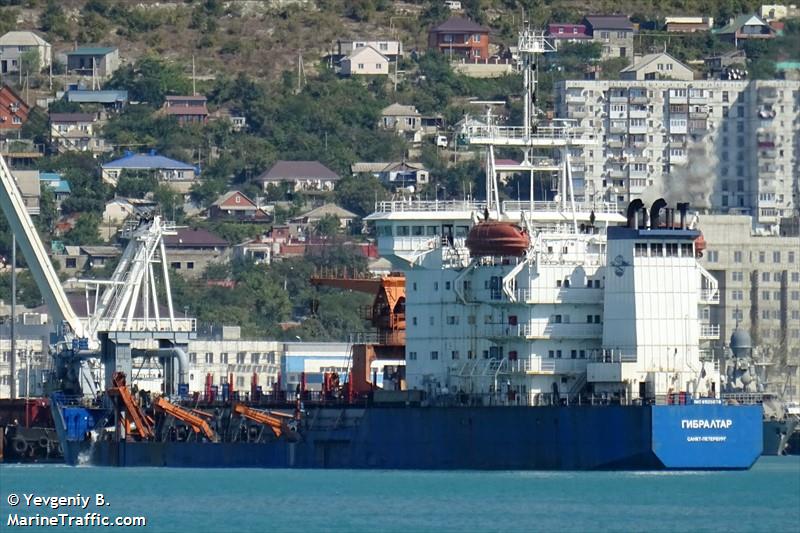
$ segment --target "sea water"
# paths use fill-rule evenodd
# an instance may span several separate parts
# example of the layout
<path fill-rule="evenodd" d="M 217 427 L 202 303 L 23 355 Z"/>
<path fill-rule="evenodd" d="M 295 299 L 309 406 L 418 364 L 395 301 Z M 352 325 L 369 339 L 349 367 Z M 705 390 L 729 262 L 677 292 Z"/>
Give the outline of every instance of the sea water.
<path fill-rule="evenodd" d="M 56 531 L 62 528 L 33 528 L 9 525 L 9 516 L 57 516 L 61 514 L 84 518 L 91 513 L 109 517 L 146 517 L 147 527 L 109 528 L 130 531 L 188 532 L 355 531 L 544 531 L 548 532 L 641 531 L 698 532 L 702 531 L 783 532 L 800 531 L 800 456 L 762 458 L 750 471 L 690 472 L 470 472 L 222 469 L 108 468 L 31 465 L 0 465 L 0 531 Z M 40 506 L 24 499 L 32 494 L 41 497 L 91 497 L 87 507 L 59 505 L 57 500 L 38 500 Z M 12 493 L 22 499 L 16 506 L 8 505 Z M 75 527 L 67 530 L 88 531 L 96 529 Z M 99 493 L 104 505 L 97 506 Z"/>

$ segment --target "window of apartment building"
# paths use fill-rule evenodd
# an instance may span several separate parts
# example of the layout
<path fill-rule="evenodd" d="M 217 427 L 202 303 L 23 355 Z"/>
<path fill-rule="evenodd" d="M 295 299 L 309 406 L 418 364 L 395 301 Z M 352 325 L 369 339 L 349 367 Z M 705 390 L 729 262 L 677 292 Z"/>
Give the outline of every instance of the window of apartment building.
<path fill-rule="evenodd" d="M 780 263 L 781 261 L 781 252 L 779 251 L 773 251 L 773 263 Z"/>
<path fill-rule="evenodd" d="M 800 310 L 792 310 L 791 315 L 792 319 L 795 320 L 800 320 Z"/>
<path fill-rule="evenodd" d="M 723 117 L 728 117 L 729 115 L 729 107 L 727 106 L 723 106 L 722 109 L 722 113 Z M 724 124 L 723 127 L 723 129 L 727 129 L 726 126 L 726 124 Z"/>
<path fill-rule="evenodd" d="M 243 388 L 244 386 L 244 377 L 242 376 L 238 376 L 236 380 L 236 384 L 237 388 Z"/>
<path fill-rule="evenodd" d="M 743 105 L 742 104 L 738 104 L 740 105 L 737 105 L 737 117 L 739 118 L 743 118 L 745 114 L 745 110 Z M 741 124 L 743 123 L 738 123 Z"/>
<path fill-rule="evenodd" d="M 792 301 L 796 301 L 800 300 L 800 291 L 794 290 L 795 291 L 791 291 L 791 299 Z"/>
<path fill-rule="evenodd" d="M 766 252 L 762 251 L 761 251 L 758 253 L 759 263 L 764 263 L 766 260 Z"/>
<path fill-rule="evenodd" d="M 742 251 L 734 251 L 733 258 L 734 262 L 737 263 L 742 263 L 742 259 L 743 257 Z"/>
<path fill-rule="evenodd" d="M 762 281 L 767 282 L 771 281 L 770 280 L 770 273 L 768 272 L 762 272 Z"/>
<path fill-rule="evenodd" d="M 770 314 L 769 310 L 762 310 L 761 314 L 761 318 L 764 320 L 768 320 L 770 316 Z"/>
<path fill-rule="evenodd" d="M 716 263 L 719 259 L 719 255 L 718 251 L 714 250 L 710 250 L 706 252 L 708 262 L 712 263 Z"/>
<path fill-rule="evenodd" d="M 800 272 L 792 272 L 791 277 L 792 282 L 800 282 Z"/>
<path fill-rule="evenodd" d="M 782 276 L 781 272 L 774 272 L 773 277 L 773 281 L 778 282 L 780 282 L 782 278 Z"/>
<path fill-rule="evenodd" d="M 735 290 L 731 291 L 731 299 L 735 301 L 742 301 L 743 299 L 743 291 L 741 290 Z"/>
<path fill-rule="evenodd" d="M 205 359 L 204 359 L 206 364 L 213 364 L 214 362 L 214 357 L 213 353 L 208 352 L 206 353 L 205 354 Z"/>
<path fill-rule="evenodd" d="M 246 353 L 244 352 L 238 352 L 236 358 L 236 363 L 239 364 L 245 364 L 246 357 Z"/>
<path fill-rule="evenodd" d="M 430 359 L 433 360 L 438 360 L 438 355 L 439 357 L 438 351 L 431 351 L 430 354 Z"/>
<path fill-rule="evenodd" d="M 197 362 L 197 355 L 195 352 L 191 352 L 188 354 L 189 358 L 189 363 L 196 364 Z"/>
<path fill-rule="evenodd" d="M 776 309 L 771 312 L 771 318 L 777 320 L 779 320 L 781 317 L 781 311 L 777 309 Z"/>
<path fill-rule="evenodd" d="M 743 281 L 743 272 L 741 271 L 732 271 L 731 273 L 730 271 L 732 281 L 736 281 L 739 282 Z"/>
<path fill-rule="evenodd" d="M 743 311 L 740 309 L 734 309 L 732 313 L 732 319 L 735 320 L 742 320 L 743 316 Z"/>
<path fill-rule="evenodd" d="M 762 291 L 761 294 L 761 299 L 765 301 L 769 301 L 770 299 L 770 292 L 768 291 Z"/>
<path fill-rule="evenodd" d="M 179 270 L 181 267 L 181 263 L 179 262 L 171 262 L 170 265 L 170 267 L 176 270 Z"/>
<path fill-rule="evenodd" d="M 260 353 L 251 353 L 251 364 L 256 365 L 258 365 L 260 362 Z"/>
<path fill-rule="evenodd" d="M 795 253 L 794 251 L 791 251 L 787 252 L 787 262 L 790 263 L 794 263 L 795 261 Z"/>
<path fill-rule="evenodd" d="M 228 364 L 228 353 L 224 352 L 220 354 L 220 362 L 223 364 Z"/>

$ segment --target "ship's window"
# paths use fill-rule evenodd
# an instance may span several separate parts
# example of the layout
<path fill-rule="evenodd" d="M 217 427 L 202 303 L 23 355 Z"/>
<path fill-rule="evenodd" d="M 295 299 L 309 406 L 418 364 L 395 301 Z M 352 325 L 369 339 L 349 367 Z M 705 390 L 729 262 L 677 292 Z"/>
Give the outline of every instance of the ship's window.
<path fill-rule="evenodd" d="M 666 255 L 669 257 L 674 257 L 678 256 L 678 243 L 666 243 L 665 247 L 666 251 Z"/>
<path fill-rule="evenodd" d="M 553 322 L 557 324 L 562 322 L 562 315 L 558 314 L 557 315 L 553 315 Z"/>
<path fill-rule="evenodd" d="M 688 243 L 685 243 L 681 244 L 681 255 L 685 257 L 693 257 L 693 255 L 692 244 Z"/>
<path fill-rule="evenodd" d="M 468 318 L 468 324 L 473 325 L 476 323 L 476 319 L 475 315 L 469 315 Z"/>
<path fill-rule="evenodd" d="M 417 353 L 414 351 L 412 351 L 408 353 L 408 359 L 411 360 L 416 360 L 417 358 Z"/>
<path fill-rule="evenodd" d="M 568 288 L 570 287 L 570 281 L 567 279 L 565 279 L 563 283 L 563 287 Z"/>
<path fill-rule="evenodd" d="M 556 350 L 556 358 L 562 358 L 562 350 Z"/>
<path fill-rule="evenodd" d="M 562 286 L 562 280 L 557 280 L 556 282 L 556 286 L 557 288 L 561 288 Z"/>
<path fill-rule="evenodd" d="M 431 350 L 430 355 L 431 360 L 438 360 L 438 351 L 432 351 Z"/>
<path fill-rule="evenodd" d="M 413 282 L 412 286 L 412 290 L 415 291 L 417 290 L 417 283 L 415 282 Z"/>
<path fill-rule="evenodd" d="M 417 324 L 417 317 L 412 317 L 412 325 L 416 326 Z"/>
<path fill-rule="evenodd" d="M 436 290 L 437 292 L 439 287 L 438 282 L 436 282 L 433 283 L 434 288 L 435 292 Z"/>
<path fill-rule="evenodd" d="M 661 257 L 663 254 L 663 245 L 660 243 L 653 243 L 651 246 L 651 255 L 654 257 Z"/>
<path fill-rule="evenodd" d="M 586 288 L 591 288 L 592 286 L 592 281 L 591 279 L 587 279 L 586 286 Z"/>
<path fill-rule="evenodd" d="M 424 234 L 424 230 L 425 230 L 424 226 L 412 226 L 412 235 L 415 236 L 423 236 Z"/>
<path fill-rule="evenodd" d="M 435 320 L 433 316 L 430 316 L 429 319 L 429 325 L 433 326 L 435 322 Z"/>
<path fill-rule="evenodd" d="M 376 228 L 377 232 L 377 236 L 380 237 L 390 237 L 392 234 L 392 230 L 391 226 L 385 225 L 380 225 Z"/>
<path fill-rule="evenodd" d="M 447 324 L 450 325 L 457 325 L 459 321 L 458 320 L 458 316 L 452 315 L 454 316 L 448 316 L 447 319 Z"/>
<path fill-rule="evenodd" d="M 397 226 L 396 228 L 397 234 L 396 232 L 397 236 L 408 236 L 409 234 L 409 227 L 407 226 Z"/>
<path fill-rule="evenodd" d="M 641 256 L 639 257 L 647 256 L 648 247 L 647 243 L 636 243 L 635 246 L 635 256 Z"/>
<path fill-rule="evenodd" d="M 468 350 L 467 354 L 467 358 L 470 359 L 474 359 L 474 352 L 472 350 Z"/>
<path fill-rule="evenodd" d="M 548 353 L 548 358 L 554 358 L 554 352 L 553 350 L 549 350 Z"/>
<path fill-rule="evenodd" d="M 593 323 L 593 316 L 591 315 L 587 315 L 587 319 L 586 322 L 589 323 Z"/>
<path fill-rule="evenodd" d="M 430 236 L 435 236 L 439 234 L 439 227 L 437 226 L 427 226 L 426 231 L 427 229 L 427 235 Z"/>
<path fill-rule="evenodd" d="M 517 316 L 515 315 L 510 315 L 508 318 L 508 323 L 509 325 L 516 326 L 517 324 Z"/>
<path fill-rule="evenodd" d="M 570 353 L 571 357 L 571 359 L 576 359 L 577 357 L 577 350 L 572 349 Z"/>
<path fill-rule="evenodd" d="M 489 357 L 489 351 L 487 350 L 483 350 L 483 357 L 484 359 L 488 359 Z"/>
<path fill-rule="evenodd" d="M 451 358 L 454 360 L 458 360 L 460 357 L 459 351 L 455 350 L 451 352 Z"/>
<path fill-rule="evenodd" d="M 470 290 L 471 288 L 471 282 L 470 280 L 467 280 L 463 281 L 463 289 L 466 290 Z"/>
<path fill-rule="evenodd" d="M 597 314 L 599 315 L 595 315 L 595 319 L 594 322 L 599 324 L 601 321 L 601 315 Z"/>
<path fill-rule="evenodd" d="M 596 288 L 600 288 L 600 280 L 594 280 L 594 287 Z"/>
<path fill-rule="evenodd" d="M 466 237 L 468 232 L 469 228 L 468 226 L 456 226 L 455 236 L 458 237 Z"/>
<path fill-rule="evenodd" d="M 450 290 L 451 288 L 451 283 L 450 281 L 446 281 L 445 284 L 445 290 Z"/>
<path fill-rule="evenodd" d="M 586 355 L 586 351 L 584 350 L 579 350 L 579 358 L 581 359 L 585 359 Z"/>

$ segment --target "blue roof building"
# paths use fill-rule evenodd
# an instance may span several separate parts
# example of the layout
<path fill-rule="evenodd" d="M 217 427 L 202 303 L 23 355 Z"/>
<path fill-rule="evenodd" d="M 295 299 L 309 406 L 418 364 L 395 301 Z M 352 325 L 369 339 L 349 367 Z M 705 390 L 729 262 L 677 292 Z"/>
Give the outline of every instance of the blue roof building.
<path fill-rule="evenodd" d="M 128 103 L 128 92 L 125 90 L 69 90 L 66 94 L 66 101 L 82 104 L 100 104 L 106 107 L 111 107 L 117 109 L 121 108 Z"/>
<path fill-rule="evenodd" d="M 69 182 L 63 178 L 60 174 L 52 172 L 40 172 L 39 177 L 40 187 L 43 188 L 46 186 L 52 190 L 55 196 L 56 203 L 59 208 L 62 201 L 71 195 L 71 188 Z"/>
<path fill-rule="evenodd" d="M 126 152 L 123 157 L 101 165 L 101 172 L 103 180 L 115 186 L 123 171 L 128 171 L 138 175 L 155 175 L 159 181 L 163 182 L 179 192 L 187 192 L 200 173 L 200 168 L 158 154 L 154 149 L 146 153 L 138 153 Z"/>

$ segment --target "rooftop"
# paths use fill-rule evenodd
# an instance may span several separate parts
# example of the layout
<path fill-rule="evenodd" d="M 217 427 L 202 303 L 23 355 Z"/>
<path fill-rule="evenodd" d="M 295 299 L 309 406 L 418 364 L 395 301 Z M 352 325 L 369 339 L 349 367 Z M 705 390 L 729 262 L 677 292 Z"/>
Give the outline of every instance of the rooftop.
<path fill-rule="evenodd" d="M 191 165 L 159 155 L 153 151 L 146 154 L 134 154 L 129 152 L 123 157 L 101 165 L 102 169 L 159 169 L 182 170 L 192 170 L 196 168 Z"/>
<path fill-rule="evenodd" d="M 71 90 L 66 93 L 66 101 L 80 103 L 109 103 L 126 102 L 128 99 L 128 92 L 125 90 L 99 90 L 95 91 L 87 90 Z"/>
<path fill-rule="evenodd" d="M 220 237 L 204 229 L 194 228 L 178 228 L 175 235 L 165 235 L 163 239 L 166 247 L 177 248 L 204 248 L 227 247 L 229 243 Z"/>
<path fill-rule="evenodd" d="M 91 55 L 93 56 L 100 55 L 106 55 L 113 52 L 118 49 L 115 47 L 79 47 L 74 50 L 70 51 L 65 54 L 68 56 Z"/>
<path fill-rule="evenodd" d="M 327 203 L 311 210 L 298 216 L 297 219 L 319 219 L 329 215 L 333 215 L 340 219 L 352 219 L 357 218 L 358 215 L 332 203 Z"/>
<path fill-rule="evenodd" d="M 257 178 L 257 181 L 278 181 L 306 179 L 315 179 L 338 180 L 339 176 L 334 172 L 322 164 L 318 161 L 291 161 L 279 160 L 266 172 Z"/>
<path fill-rule="evenodd" d="M 649 54 L 639 57 L 634 57 L 634 63 L 622 69 L 620 72 L 635 72 L 660 59 L 667 59 L 672 61 L 685 68 L 690 70 L 688 67 L 672 56 L 668 53 L 664 52 L 658 52 L 660 53 Z"/>
<path fill-rule="evenodd" d="M 208 99 L 203 95 L 169 95 L 165 97 L 165 101 L 169 102 L 176 101 L 193 101 L 204 102 Z"/>
<path fill-rule="evenodd" d="M 432 28 L 429 32 L 471 32 L 488 33 L 490 29 L 475 22 L 469 19 L 461 17 L 453 17 L 438 25 Z"/>
<path fill-rule="evenodd" d="M 627 16 L 621 15 L 590 15 L 585 17 L 585 21 L 595 29 L 624 30 L 633 30 L 634 26 L 630 21 Z"/>
<path fill-rule="evenodd" d="M 757 25 L 766 27 L 770 29 L 770 31 L 774 31 L 766 22 L 757 15 L 753 14 L 745 14 L 739 16 L 732 20 L 725 26 L 714 33 L 725 34 L 734 33 L 746 25 Z"/>
<path fill-rule="evenodd" d="M 0 46 L 33 46 L 48 45 L 49 43 L 32 31 L 9 31 L 0 37 Z"/>
<path fill-rule="evenodd" d="M 412 105 L 403 105 L 399 103 L 393 103 L 382 110 L 381 113 L 382 116 L 420 116 L 419 111 Z"/>

